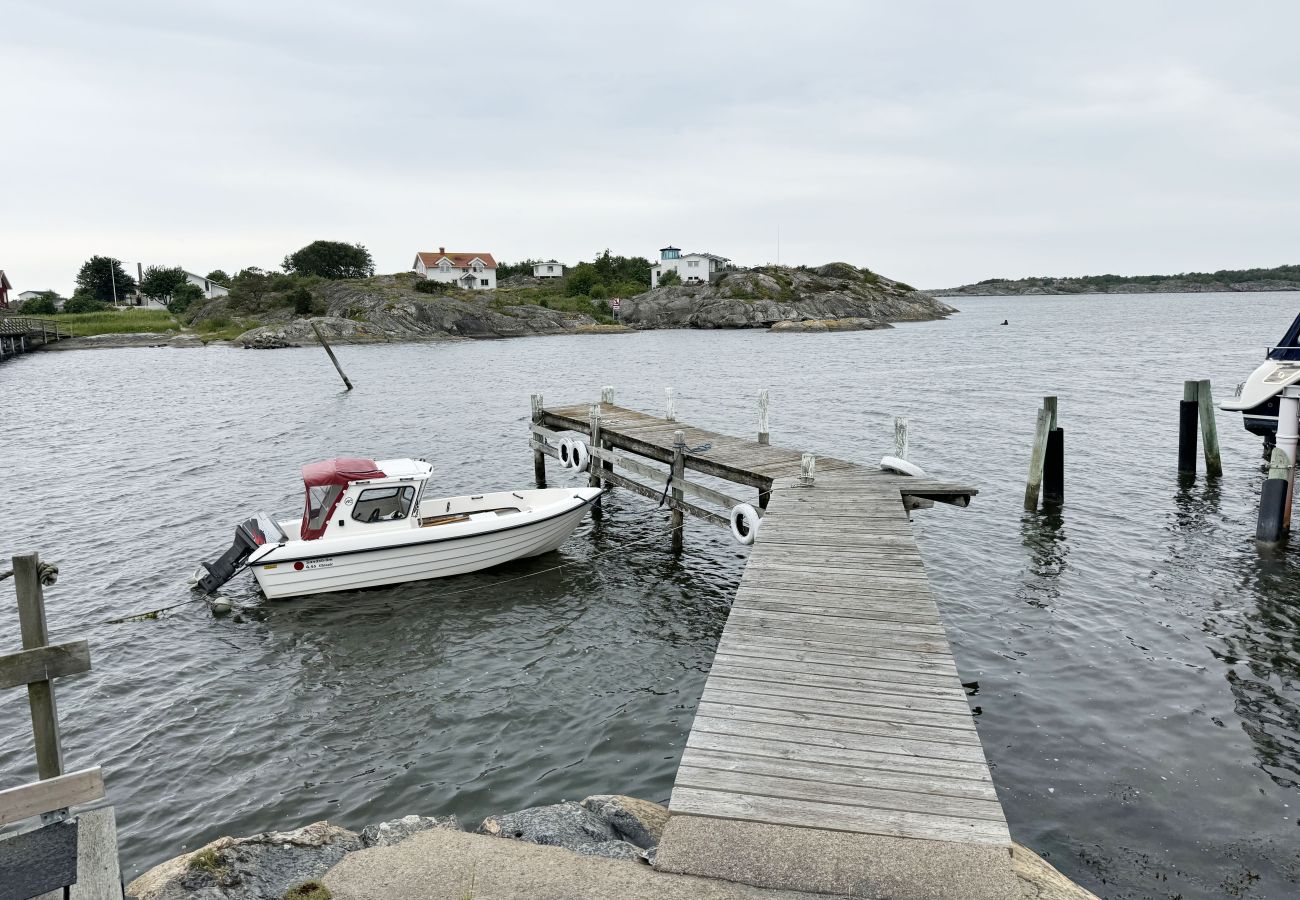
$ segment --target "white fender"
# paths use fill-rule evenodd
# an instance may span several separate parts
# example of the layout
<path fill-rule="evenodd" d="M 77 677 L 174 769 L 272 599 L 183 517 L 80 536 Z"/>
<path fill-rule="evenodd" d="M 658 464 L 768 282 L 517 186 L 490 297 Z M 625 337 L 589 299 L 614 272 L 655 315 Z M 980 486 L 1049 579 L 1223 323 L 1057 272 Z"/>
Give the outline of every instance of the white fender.
<path fill-rule="evenodd" d="M 558 457 L 561 467 L 565 469 L 571 469 L 574 467 L 575 455 L 574 442 L 568 438 L 560 439 L 558 446 Z"/>
<path fill-rule="evenodd" d="M 886 456 L 881 459 L 880 464 L 881 469 L 885 471 L 890 471 L 900 474 L 915 477 L 926 477 L 926 473 L 921 467 L 902 459 L 892 456 Z"/>
<path fill-rule="evenodd" d="M 591 461 L 590 453 L 585 442 L 581 441 L 573 441 L 574 462 L 573 468 L 578 471 L 586 471 Z"/>
<path fill-rule="evenodd" d="M 733 537 L 740 543 L 744 545 L 753 545 L 762 520 L 751 504 L 741 503 L 732 508 L 730 515 L 730 524 Z"/>

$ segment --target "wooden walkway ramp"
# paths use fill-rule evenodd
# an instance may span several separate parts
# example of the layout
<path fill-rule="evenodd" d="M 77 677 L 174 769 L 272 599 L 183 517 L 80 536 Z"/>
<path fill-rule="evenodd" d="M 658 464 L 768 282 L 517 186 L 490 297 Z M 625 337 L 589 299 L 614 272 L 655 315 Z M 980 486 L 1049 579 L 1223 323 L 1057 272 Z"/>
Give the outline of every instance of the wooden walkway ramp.
<path fill-rule="evenodd" d="M 672 814 L 655 862 L 660 869 L 736 880 L 764 886 L 868 897 L 923 898 L 1010 898 L 1019 896 L 1010 861 L 1010 837 L 904 505 L 931 498 L 962 505 L 976 492 L 961 485 L 897 476 L 842 460 L 818 458 L 813 485 L 799 484 L 801 453 L 694 428 L 622 408 L 604 406 L 600 418 L 602 443 L 667 462 L 678 429 L 692 448 L 685 467 L 759 488 L 766 497 L 765 515 L 720 641 L 681 761 L 670 801 Z M 587 432 L 588 406 L 546 409 L 543 425 Z"/>

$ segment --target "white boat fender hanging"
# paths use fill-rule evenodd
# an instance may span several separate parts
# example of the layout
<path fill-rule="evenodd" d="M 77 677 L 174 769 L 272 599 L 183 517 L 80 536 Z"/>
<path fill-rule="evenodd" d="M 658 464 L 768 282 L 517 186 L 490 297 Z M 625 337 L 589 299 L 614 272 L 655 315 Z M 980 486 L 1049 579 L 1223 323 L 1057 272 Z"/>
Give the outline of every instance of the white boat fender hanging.
<path fill-rule="evenodd" d="M 746 503 L 741 503 L 732 508 L 730 515 L 730 525 L 733 536 L 741 545 L 753 545 L 761 523 L 761 519 L 754 507 Z"/>
<path fill-rule="evenodd" d="M 926 473 L 921 467 L 900 458 L 892 456 L 884 456 L 879 463 L 882 470 L 915 477 L 926 477 Z"/>
<path fill-rule="evenodd" d="M 563 469 L 572 469 L 574 461 L 574 442 L 568 438 L 560 439 L 558 446 L 558 458 Z"/>
<path fill-rule="evenodd" d="M 587 471 L 591 458 L 588 448 L 585 442 L 576 440 L 573 444 L 573 468 L 578 471 Z"/>

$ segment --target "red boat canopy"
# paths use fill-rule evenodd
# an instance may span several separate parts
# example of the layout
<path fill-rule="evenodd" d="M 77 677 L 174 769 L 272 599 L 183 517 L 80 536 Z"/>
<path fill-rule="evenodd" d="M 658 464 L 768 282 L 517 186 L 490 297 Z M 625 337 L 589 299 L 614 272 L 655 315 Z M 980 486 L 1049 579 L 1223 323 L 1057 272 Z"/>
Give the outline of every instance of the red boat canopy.
<path fill-rule="evenodd" d="M 346 485 L 353 481 L 384 477 L 384 473 L 378 469 L 374 460 L 365 458 L 340 458 L 308 464 L 302 467 L 302 475 L 306 487 L 333 485 Z"/>
<path fill-rule="evenodd" d="M 302 540 L 314 540 L 322 535 L 345 487 L 353 481 L 385 477 L 385 473 L 378 468 L 374 460 L 363 458 L 340 458 L 308 464 L 302 467 L 302 474 L 306 492 L 306 500 L 300 534 Z"/>

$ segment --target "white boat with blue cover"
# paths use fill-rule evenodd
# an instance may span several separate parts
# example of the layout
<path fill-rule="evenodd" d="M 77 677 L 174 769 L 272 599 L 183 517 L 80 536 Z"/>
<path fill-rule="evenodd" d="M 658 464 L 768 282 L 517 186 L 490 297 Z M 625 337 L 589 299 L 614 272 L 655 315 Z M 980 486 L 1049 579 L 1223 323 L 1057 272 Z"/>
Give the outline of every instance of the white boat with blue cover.
<path fill-rule="evenodd" d="M 381 586 L 469 573 L 558 549 L 571 535 L 600 494 L 600 489 L 587 487 L 519 490 L 453 497 L 428 497 L 425 490 L 433 468 L 424 460 L 344 458 L 319 462 L 302 467 L 306 503 L 301 519 L 275 520 L 263 513 L 238 525 L 232 546 L 218 561 L 202 564 L 195 578 L 197 588 L 211 594 L 244 566 L 248 566 L 268 599 Z"/>
<path fill-rule="evenodd" d="M 1278 423 L 1279 399 L 1284 389 L 1300 382 L 1300 316 L 1297 316 L 1277 346 L 1266 348 L 1266 360 L 1243 382 L 1238 385 L 1234 398 L 1219 403 L 1219 408 L 1226 411 L 1240 411 L 1243 415 L 1243 424 L 1248 431 L 1264 437 L 1266 445 L 1274 444 Z"/>

